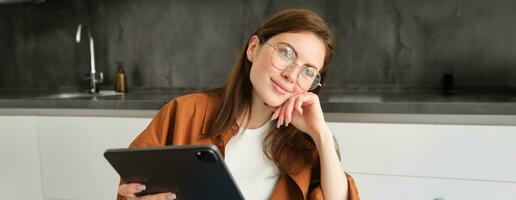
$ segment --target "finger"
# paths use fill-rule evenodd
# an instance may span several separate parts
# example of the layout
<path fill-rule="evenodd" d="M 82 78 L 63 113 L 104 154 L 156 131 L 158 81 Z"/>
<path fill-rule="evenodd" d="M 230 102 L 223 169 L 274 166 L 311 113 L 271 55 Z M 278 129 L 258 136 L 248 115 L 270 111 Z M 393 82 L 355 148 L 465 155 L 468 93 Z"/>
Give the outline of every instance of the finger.
<path fill-rule="evenodd" d="M 295 100 L 296 102 L 297 97 L 293 97 L 289 99 L 289 100 L 285 106 L 285 115 L 286 121 L 285 126 L 288 126 L 292 119 L 292 114 L 294 106 Z"/>
<path fill-rule="evenodd" d="M 295 108 L 302 117 L 304 111 L 303 107 L 311 105 L 318 102 L 318 96 L 312 93 L 306 93 L 304 94 L 299 96 L 296 101 L 295 104 Z"/>
<path fill-rule="evenodd" d="M 286 117 L 288 117 L 287 113 L 288 105 L 290 101 L 290 98 L 283 104 L 282 113 L 283 116 L 282 125 L 286 125 L 288 118 Z"/>
<path fill-rule="evenodd" d="M 136 200 L 175 200 L 177 198 L 176 195 L 177 194 L 171 193 L 158 193 L 160 194 L 156 194 L 143 196 Z"/>
<path fill-rule="evenodd" d="M 302 108 L 304 106 L 313 104 L 315 101 L 315 99 L 313 99 L 318 97 L 316 95 L 312 95 L 309 93 L 305 93 L 305 94 L 300 96 L 299 99 L 301 100 L 301 104 L 300 107 Z"/>
<path fill-rule="evenodd" d="M 119 186 L 119 194 L 126 197 L 135 197 L 134 193 L 138 193 L 146 189 L 146 186 L 138 183 L 130 183 L 128 184 L 123 184 Z"/>
<path fill-rule="evenodd" d="M 319 100 L 319 96 L 311 92 L 309 93 L 307 93 L 306 97 L 307 96 L 309 101 L 306 102 L 309 104 L 313 104 L 315 103 L 320 104 Z"/>
<path fill-rule="evenodd" d="M 303 110 L 302 107 L 303 103 L 302 98 L 297 98 L 294 106 L 298 113 L 301 115 L 303 114 Z"/>
<path fill-rule="evenodd" d="M 278 128 L 283 124 L 284 116 L 284 105 L 283 105 L 279 108 L 279 112 L 277 124 L 277 128 Z"/>
<path fill-rule="evenodd" d="M 274 111 L 272 118 L 272 120 L 274 120 L 278 118 L 280 111 L 281 107 L 277 107 Z"/>

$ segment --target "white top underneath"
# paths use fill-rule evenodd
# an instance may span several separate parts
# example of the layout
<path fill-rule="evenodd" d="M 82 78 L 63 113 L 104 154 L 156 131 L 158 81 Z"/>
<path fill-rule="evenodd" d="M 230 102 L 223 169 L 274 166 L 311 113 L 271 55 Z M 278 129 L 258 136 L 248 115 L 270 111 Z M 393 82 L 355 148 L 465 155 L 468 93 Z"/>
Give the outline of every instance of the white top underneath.
<path fill-rule="evenodd" d="M 244 129 L 240 128 L 239 132 L 229 141 L 225 148 L 225 161 L 230 171 L 245 199 L 248 200 L 263 200 L 268 199 L 274 188 L 279 177 L 279 170 L 273 161 L 267 158 L 262 149 L 262 144 L 265 137 L 270 126 L 272 126 L 272 120 L 257 129 Z"/>

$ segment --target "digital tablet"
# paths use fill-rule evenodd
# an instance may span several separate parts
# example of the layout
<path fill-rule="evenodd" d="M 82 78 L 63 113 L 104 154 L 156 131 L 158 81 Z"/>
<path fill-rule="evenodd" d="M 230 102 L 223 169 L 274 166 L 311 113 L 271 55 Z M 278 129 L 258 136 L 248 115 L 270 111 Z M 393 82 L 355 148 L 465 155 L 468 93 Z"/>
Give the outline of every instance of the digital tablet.
<path fill-rule="evenodd" d="M 135 195 L 139 196 L 156 193 L 169 192 L 176 193 L 178 199 L 193 199 L 198 200 L 211 199 L 227 199 L 242 200 L 244 199 L 222 158 L 216 146 L 212 145 L 184 145 L 182 146 L 173 146 L 146 148 L 138 148 L 108 149 L 104 154 L 105 157 L 122 178 L 129 183 L 140 183 L 146 185 L 146 190 Z"/>

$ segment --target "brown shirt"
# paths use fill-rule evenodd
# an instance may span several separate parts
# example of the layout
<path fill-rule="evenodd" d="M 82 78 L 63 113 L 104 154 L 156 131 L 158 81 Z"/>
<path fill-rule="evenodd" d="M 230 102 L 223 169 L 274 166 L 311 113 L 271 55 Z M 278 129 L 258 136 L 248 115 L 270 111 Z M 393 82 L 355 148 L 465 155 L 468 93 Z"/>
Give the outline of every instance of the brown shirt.
<path fill-rule="evenodd" d="M 197 144 L 214 144 L 218 146 L 223 156 L 226 143 L 238 132 L 238 126 L 233 126 L 227 133 L 223 134 L 222 142 L 218 142 L 207 137 L 202 137 L 207 131 L 208 119 L 214 111 L 219 101 L 218 95 L 214 92 L 200 92 L 179 97 L 172 100 L 163 107 L 152 120 L 148 127 L 130 144 L 130 148 L 155 146 Z M 312 168 L 305 168 L 299 173 L 295 174 L 281 175 L 271 195 L 270 199 L 287 200 L 307 199 L 318 200 L 324 199 L 320 185 L 313 185 L 312 176 Z M 352 177 L 346 174 L 348 181 L 348 200 L 359 200 L 358 192 L 354 181 Z M 124 199 L 119 194 L 118 199 Z"/>

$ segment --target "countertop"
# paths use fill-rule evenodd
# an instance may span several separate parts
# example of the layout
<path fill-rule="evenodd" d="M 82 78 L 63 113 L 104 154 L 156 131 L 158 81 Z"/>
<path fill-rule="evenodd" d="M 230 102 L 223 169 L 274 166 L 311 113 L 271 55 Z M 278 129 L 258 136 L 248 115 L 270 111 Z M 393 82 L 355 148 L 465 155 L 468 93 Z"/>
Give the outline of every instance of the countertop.
<path fill-rule="evenodd" d="M 470 114 L 493 115 L 516 115 L 516 94 L 498 93 L 458 93 L 451 95 L 442 95 L 436 92 L 340 92 L 332 91 L 327 93 L 323 90 L 320 97 L 324 113 L 378 113 L 401 114 Z M 58 98 L 55 94 L 72 93 L 68 91 L 0 91 L 0 108 L 12 108 L 75 109 L 100 109 L 143 110 L 158 110 L 165 104 L 173 98 L 197 91 L 193 89 L 175 89 L 173 90 L 136 90 L 123 94 L 100 96 L 82 96 L 71 98 Z"/>

